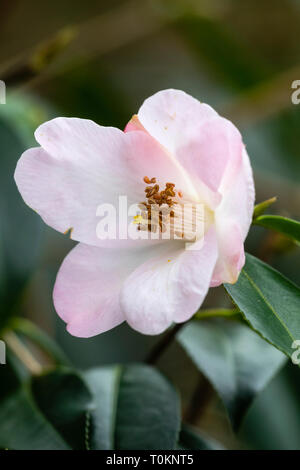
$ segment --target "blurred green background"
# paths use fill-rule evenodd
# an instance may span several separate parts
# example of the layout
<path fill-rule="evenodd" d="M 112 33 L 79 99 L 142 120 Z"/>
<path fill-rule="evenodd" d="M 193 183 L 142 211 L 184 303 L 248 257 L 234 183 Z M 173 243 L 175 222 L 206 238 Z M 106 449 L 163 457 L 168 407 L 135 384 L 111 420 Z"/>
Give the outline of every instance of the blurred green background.
<path fill-rule="evenodd" d="M 5 81 L 7 89 L 7 104 L 0 104 L 0 262 L 1 328 L 15 314 L 27 317 L 55 338 L 75 365 L 82 367 L 118 362 L 142 361 L 158 338 L 142 336 L 124 325 L 98 337 L 86 340 L 71 337 L 55 313 L 52 302 L 52 289 L 59 265 L 74 243 L 62 235 L 45 226 L 36 214 L 26 207 L 17 191 L 12 177 L 16 163 L 24 149 L 35 145 L 33 131 L 42 122 L 56 116 L 73 116 L 92 119 L 101 124 L 122 128 L 146 97 L 163 88 L 179 88 L 210 104 L 241 129 L 254 169 L 258 202 L 273 196 L 279 197 L 273 211 L 300 219 L 300 145 L 299 141 L 300 107 L 291 103 L 291 83 L 300 78 L 300 2 L 296 0 L 164 0 L 101 1 L 57 0 L 40 2 L 33 0 L 0 1 L 0 79 Z M 300 449 L 300 377 L 298 369 L 289 364 L 269 385 L 252 407 L 245 421 L 238 440 L 232 435 L 223 409 L 216 397 L 196 424 L 230 448 L 275 449 Z M 277 237 L 256 226 L 251 231 L 247 243 L 248 250 L 265 259 L 299 284 L 300 260 L 299 250 L 287 246 Z M 175 344 L 163 357 L 159 366 L 181 389 L 184 407 L 191 396 L 197 379 L 197 371 L 179 347 Z M 227 306 L 227 301 L 222 289 L 213 289 L 209 295 L 205 306 Z"/>

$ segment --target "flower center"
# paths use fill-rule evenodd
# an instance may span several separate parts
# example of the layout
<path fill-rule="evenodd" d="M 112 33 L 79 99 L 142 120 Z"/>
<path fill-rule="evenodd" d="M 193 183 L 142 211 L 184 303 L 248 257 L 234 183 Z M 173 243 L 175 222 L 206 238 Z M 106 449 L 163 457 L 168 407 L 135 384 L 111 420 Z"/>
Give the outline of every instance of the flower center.
<path fill-rule="evenodd" d="M 134 217 L 134 223 L 138 224 L 138 230 L 153 232 L 165 239 L 180 239 L 190 241 L 195 241 L 203 236 L 203 205 L 194 203 L 184 199 L 182 192 L 175 189 L 175 184 L 171 182 L 167 182 L 164 189 L 161 190 L 156 178 L 150 178 L 146 176 L 142 179 L 147 185 L 145 189 L 146 200 L 140 203 L 139 207 L 142 212 Z"/>

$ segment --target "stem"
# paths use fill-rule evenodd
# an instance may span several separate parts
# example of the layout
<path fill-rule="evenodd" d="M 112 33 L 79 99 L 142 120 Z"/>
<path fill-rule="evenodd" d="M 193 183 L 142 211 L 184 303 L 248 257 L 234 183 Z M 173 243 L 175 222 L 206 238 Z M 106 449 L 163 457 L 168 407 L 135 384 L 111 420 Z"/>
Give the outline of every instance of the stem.
<path fill-rule="evenodd" d="M 203 415 L 214 394 L 214 391 L 211 385 L 205 377 L 202 374 L 199 381 L 193 394 L 189 405 L 187 409 L 184 417 L 184 421 L 188 422 L 188 423 L 196 425 L 199 421 Z"/>
<path fill-rule="evenodd" d="M 181 323 L 177 324 L 162 337 L 160 341 L 157 342 L 145 361 L 148 364 L 155 364 L 160 357 L 162 355 L 173 340 L 178 332 L 185 324 L 186 323 Z"/>
<path fill-rule="evenodd" d="M 160 357 L 165 351 L 171 343 L 175 337 L 178 332 L 186 323 L 177 324 L 163 336 L 161 340 L 156 343 L 153 349 L 148 356 L 145 362 L 148 364 L 155 364 Z M 230 309 L 213 309 L 199 310 L 191 319 L 198 320 L 214 317 L 231 317 L 240 314 L 240 310 L 236 308 Z"/>
<path fill-rule="evenodd" d="M 235 308 L 227 309 L 221 309 L 223 308 L 217 309 L 212 308 L 210 309 L 206 309 L 200 310 L 194 315 L 193 319 L 198 320 L 215 317 L 231 317 L 237 315 L 241 313 L 239 309 Z"/>
<path fill-rule="evenodd" d="M 40 375 L 43 369 L 41 364 L 37 361 L 31 353 L 19 339 L 17 335 L 11 331 L 4 334 L 4 340 L 9 347 L 22 363 L 29 371 L 33 375 Z"/>

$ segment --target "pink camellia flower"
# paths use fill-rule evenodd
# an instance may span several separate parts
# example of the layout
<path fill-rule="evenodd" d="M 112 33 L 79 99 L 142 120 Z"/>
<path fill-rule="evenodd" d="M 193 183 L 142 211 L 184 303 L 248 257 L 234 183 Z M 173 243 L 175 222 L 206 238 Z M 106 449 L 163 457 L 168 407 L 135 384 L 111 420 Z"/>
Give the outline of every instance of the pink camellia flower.
<path fill-rule="evenodd" d="M 103 127 L 89 120 L 70 118 L 56 118 L 38 127 L 35 136 L 40 147 L 27 150 L 19 160 L 15 174 L 16 183 L 25 202 L 40 214 L 44 221 L 58 231 L 71 234 L 72 239 L 80 242 L 65 259 L 58 273 L 54 290 L 54 304 L 59 315 L 67 324 L 68 331 L 75 336 L 90 337 L 113 328 L 125 320 L 135 329 L 145 334 L 159 334 L 173 323 L 185 322 L 193 315 L 202 303 L 210 286 L 236 282 L 245 259 L 243 244 L 251 223 L 254 201 L 254 185 L 250 163 L 240 133 L 231 122 L 221 117 L 210 106 L 201 103 L 182 91 L 164 90 L 147 99 L 138 112 L 127 125 L 124 132 L 112 127 Z M 180 239 L 137 239 L 118 237 L 113 240 L 98 237 L 96 229 L 99 219 L 97 208 L 100 204 L 109 203 L 117 207 L 120 195 L 126 195 L 130 204 L 144 202 L 146 213 L 154 201 L 164 200 L 174 209 L 180 207 L 181 201 L 204 205 L 204 235 L 194 239 L 194 249 L 186 249 L 185 236 Z M 129 222 L 119 221 L 118 229 Z M 135 228 L 141 229 L 139 222 Z"/>

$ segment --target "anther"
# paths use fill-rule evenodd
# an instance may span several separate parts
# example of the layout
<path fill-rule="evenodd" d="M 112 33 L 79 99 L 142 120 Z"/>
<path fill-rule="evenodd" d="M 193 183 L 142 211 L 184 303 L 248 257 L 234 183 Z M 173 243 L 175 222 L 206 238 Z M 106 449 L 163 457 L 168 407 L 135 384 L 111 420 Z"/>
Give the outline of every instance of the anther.
<path fill-rule="evenodd" d="M 143 221 L 138 225 L 138 230 L 147 230 L 155 232 L 159 226 L 160 233 L 164 233 L 167 229 L 166 223 L 163 222 L 163 216 L 160 210 L 158 214 L 158 225 L 152 222 L 153 209 L 159 206 L 167 206 L 170 208 L 179 202 L 173 199 L 176 195 L 174 183 L 168 182 L 165 185 L 165 189 L 160 191 L 160 187 L 156 182 L 156 177 L 150 179 L 147 175 L 142 179 L 148 186 L 145 187 L 146 201 L 141 202 L 138 207 L 140 208 Z M 169 223 L 176 218 L 174 210 L 169 210 L 168 214 L 164 213 L 164 217 L 169 217 Z M 153 187 L 149 185 L 153 183 Z"/>

